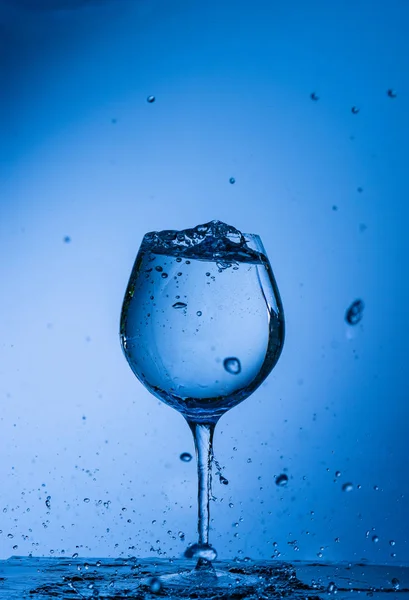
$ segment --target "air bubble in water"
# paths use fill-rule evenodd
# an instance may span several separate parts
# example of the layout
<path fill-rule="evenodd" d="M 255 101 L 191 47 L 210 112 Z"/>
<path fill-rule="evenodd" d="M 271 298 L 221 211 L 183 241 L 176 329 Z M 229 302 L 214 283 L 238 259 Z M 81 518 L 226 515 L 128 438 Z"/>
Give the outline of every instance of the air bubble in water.
<path fill-rule="evenodd" d="M 276 477 L 275 481 L 276 485 L 282 487 L 287 485 L 288 481 L 288 477 L 287 475 L 283 473 Z"/>
<path fill-rule="evenodd" d="M 319 96 L 314 92 L 310 94 L 310 98 L 314 101 L 318 101 L 319 100 Z"/>
<path fill-rule="evenodd" d="M 241 371 L 241 364 L 238 358 L 234 357 L 229 357 L 224 359 L 223 363 L 225 370 L 232 374 L 239 374 Z"/>
<path fill-rule="evenodd" d="M 395 578 L 393 578 L 391 582 L 393 587 L 395 590 L 399 590 L 400 586 L 400 582 L 399 579 Z"/>
<path fill-rule="evenodd" d="M 350 306 L 347 310 L 345 316 L 347 323 L 351 325 L 355 325 L 360 322 L 363 316 L 363 311 L 365 306 L 363 301 L 360 299 L 356 299 Z"/>
<path fill-rule="evenodd" d="M 229 184 L 233 184 L 235 183 L 235 179 L 234 177 L 230 177 L 229 182 L 231 183 Z"/>
<path fill-rule="evenodd" d="M 192 460 L 192 456 L 191 454 L 187 452 L 182 452 L 180 456 L 180 460 L 182 460 L 184 462 L 190 462 Z"/>
<path fill-rule="evenodd" d="M 158 593 L 161 589 L 162 585 L 160 580 L 156 577 L 154 577 L 150 579 L 149 584 L 150 591 L 153 593 Z"/>
<path fill-rule="evenodd" d="M 344 483 L 342 487 L 342 491 L 347 492 L 351 492 L 353 489 L 353 484 L 349 482 L 345 483 Z"/>
<path fill-rule="evenodd" d="M 353 106 L 351 109 L 351 111 L 353 114 L 357 114 L 361 111 L 360 110 L 357 106 Z"/>
<path fill-rule="evenodd" d="M 388 97 L 391 98 L 396 98 L 397 96 L 397 94 L 395 90 L 393 89 L 388 89 L 387 92 Z"/>
<path fill-rule="evenodd" d="M 177 302 L 173 304 L 172 307 L 176 309 L 182 309 L 187 307 L 187 304 L 183 302 Z"/>
<path fill-rule="evenodd" d="M 148 103 L 152 103 L 155 102 L 156 99 L 155 96 L 151 95 L 147 97 L 147 101 Z"/>
<path fill-rule="evenodd" d="M 194 544 L 188 547 L 183 555 L 187 558 L 202 559 L 209 561 L 212 561 L 216 559 L 217 555 L 216 551 L 213 547 L 208 544 Z"/>

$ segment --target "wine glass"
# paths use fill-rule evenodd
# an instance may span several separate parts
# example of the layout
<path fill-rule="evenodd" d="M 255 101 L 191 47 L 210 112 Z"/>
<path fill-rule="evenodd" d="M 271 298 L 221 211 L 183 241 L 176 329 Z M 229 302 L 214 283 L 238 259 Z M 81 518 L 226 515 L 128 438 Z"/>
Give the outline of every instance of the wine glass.
<path fill-rule="evenodd" d="M 195 570 L 210 571 L 217 552 L 209 542 L 209 500 L 211 480 L 212 443 L 215 426 L 221 416 L 253 393 L 270 373 L 279 358 L 284 342 L 284 315 L 278 289 L 260 237 L 254 234 L 243 234 L 233 227 L 218 220 L 183 231 L 150 232 L 145 235 L 136 258 L 126 291 L 121 314 L 120 337 L 125 356 L 135 375 L 152 394 L 181 413 L 186 420 L 194 436 L 198 473 L 198 543 L 188 547 L 184 556 L 198 559 Z"/>

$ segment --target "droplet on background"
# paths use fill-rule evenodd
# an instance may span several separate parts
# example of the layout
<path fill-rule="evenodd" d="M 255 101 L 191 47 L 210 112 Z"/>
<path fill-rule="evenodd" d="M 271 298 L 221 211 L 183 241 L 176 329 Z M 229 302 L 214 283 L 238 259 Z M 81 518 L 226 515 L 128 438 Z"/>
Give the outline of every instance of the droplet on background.
<path fill-rule="evenodd" d="M 342 491 L 347 492 L 351 492 L 353 489 L 353 484 L 349 482 L 345 483 L 344 483 L 342 487 Z"/>
<path fill-rule="evenodd" d="M 182 309 L 187 307 L 187 304 L 182 302 L 177 302 L 173 304 L 172 307 L 176 309 Z"/>
<path fill-rule="evenodd" d="M 375 534 L 372 538 L 372 542 L 377 543 L 379 542 L 379 537 L 376 535 Z"/>
<path fill-rule="evenodd" d="M 276 477 L 275 482 L 277 486 L 283 487 L 287 485 L 288 481 L 288 477 L 287 475 L 283 473 Z"/>
<path fill-rule="evenodd" d="M 357 114 L 361 111 L 360 110 L 357 106 L 353 106 L 351 109 L 351 111 L 353 114 Z"/>
<path fill-rule="evenodd" d="M 390 89 L 387 90 L 387 94 L 389 98 L 396 98 L 397 96 L 397 94 L 395 90 L 390 88 Z"/>
<path fill-rule="evenodd" d="M 345 319 L 349 325 L 355 325 L 360 322 L 363 316 L 363 312 L 365 305 L 361 299 L 356 299 L 350 306 L 347 310 L 345 315 Z"/>
<path fill-rule="evenodd" d="M 150 591 L 153 593 L 158 593 L 161 589 L 162 585 L 160 580 L 156 577 L 154 577 L 150 579 L 149 584 Z"/>
<path fill-rule="evenodd" d="M 155 96 L 151 95 L 147 97 L 147 101 L 148 103 L 152 103 L 155 102 L 156 99 Z"/>
<path fill-rule="evenodd" d="M 314 92 L 310 94 L 310 98 L 314 101 L 318 101 L 319 100 L 319 96 Z"/>
<path fill-rule="evenodd" d="M 226 371 L 232 374 L 239 374 L 241 371 L 241 364 L 238 358 L 234 357 L 229 357 L 225 359 L 224 358 L 223 364 Z"/>
<path fill-rule="evenodd" d="M 235 179 L 234 177 L 230 177 L 229 182 L 231 183 L 229 184 L 233 184 L 235 183 Z"/>
<path fill-rule="evenodd" d="M 184 452 L 180 454 L 180 460 L 184 462 L 190 462 L 192 460 L 192 456 L 191 454 L 187 452 Z"/>

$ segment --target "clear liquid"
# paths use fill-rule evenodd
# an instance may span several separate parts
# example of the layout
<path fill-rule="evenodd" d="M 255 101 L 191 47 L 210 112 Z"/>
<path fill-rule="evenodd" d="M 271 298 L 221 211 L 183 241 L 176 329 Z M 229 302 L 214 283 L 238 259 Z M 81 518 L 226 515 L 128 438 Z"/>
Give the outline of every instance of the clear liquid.
<path fill-rule="evenodd" d="M 267 259 L 261 254 L 247 258 L 242 255 L 230 258 L 229 267 L 213 259 L 189 258 L 145 251 L 139 253 L 127 288 L 121 316 L 121 343 L 130 367 L 141 382 L 155 395 L 194 422 L 215 422 L 225 412 L 249 396 L 263 381 L 277 362 L 284 342 L 284 319 L 278 291 Z"/>

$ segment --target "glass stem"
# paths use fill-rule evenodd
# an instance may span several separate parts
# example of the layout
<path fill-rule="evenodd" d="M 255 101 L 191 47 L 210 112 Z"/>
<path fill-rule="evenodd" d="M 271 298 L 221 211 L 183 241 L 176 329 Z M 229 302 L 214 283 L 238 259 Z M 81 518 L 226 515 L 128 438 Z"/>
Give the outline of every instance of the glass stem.
<path fill-rule="evenodd" d="M 208 424 L 188 422 L 193 434 L 195 445 L 197 461 L 198 477 L 198 528 L 199 544 L 209 544 L 209 526 L 210 516 L 209 505 L 211 490 L 211 466 L 213 450 L 212 446 L 215 423 Z"/>

